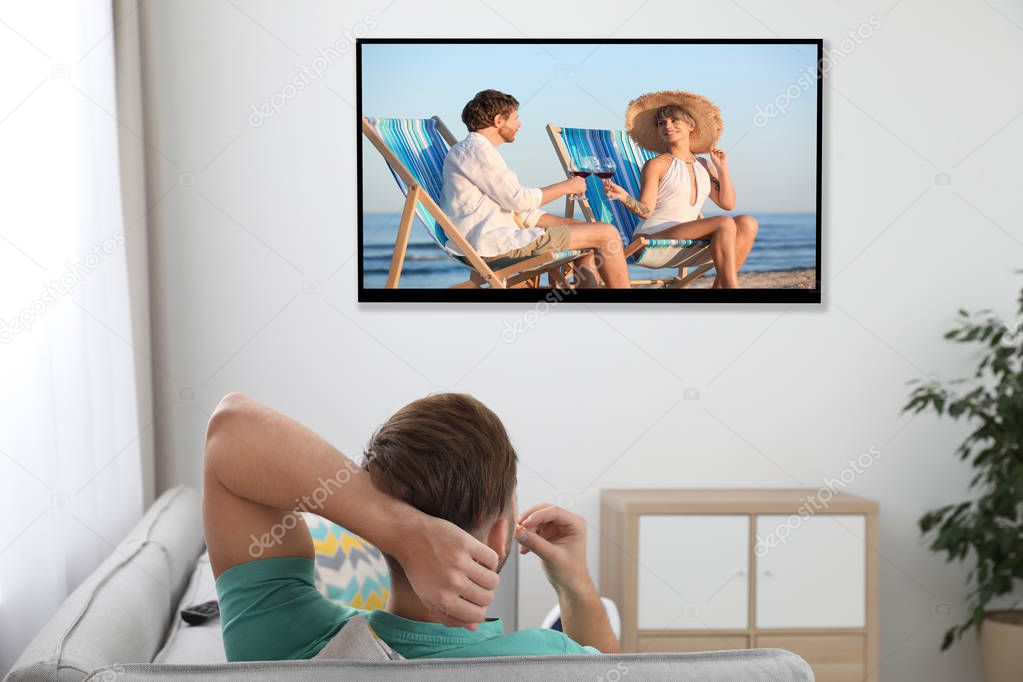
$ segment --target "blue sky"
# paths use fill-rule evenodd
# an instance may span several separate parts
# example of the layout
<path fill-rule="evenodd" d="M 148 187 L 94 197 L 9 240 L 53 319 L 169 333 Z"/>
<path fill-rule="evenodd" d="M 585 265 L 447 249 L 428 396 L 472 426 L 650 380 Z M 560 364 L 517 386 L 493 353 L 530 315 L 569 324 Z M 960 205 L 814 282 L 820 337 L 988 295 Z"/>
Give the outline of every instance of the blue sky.
<path fill-rule="evenodd" d="M 362 49 L 362 109 L 366 116 L 423 118 L 438 114 L 459 140 L 468 134 L 459 117 L 464 104 L 479 90 L 492 88 L 513 94 L 519 101 L 522 127 L 514 143 L 500 145 L 499 150 L 525 186 L 544 186 L 564 178 L 544 127 L 549 123 L 568 127 L 623 128 L 626 103 L 644 92 L 665 89 L 689 90 L 707 96 L 720 107 L 726 124 L 719 144 L 727 153 L 737 196 L 736 212 L 813 212 L 815 208 L 816 83 L 812 78 L 816 57 L 816 45 L 729 45 L 523 44 L 363 44 Z M 369 144 L 364 144 L 363 174 L 365 211 L 374 212 L 401 211 L 402 196 L 379 155 Z M 784 113 L 768 117 L 762 114 L 771 102 L 785 105 Z M 563 201 L 550 203 L 545 209 L 561 213 Z"/>

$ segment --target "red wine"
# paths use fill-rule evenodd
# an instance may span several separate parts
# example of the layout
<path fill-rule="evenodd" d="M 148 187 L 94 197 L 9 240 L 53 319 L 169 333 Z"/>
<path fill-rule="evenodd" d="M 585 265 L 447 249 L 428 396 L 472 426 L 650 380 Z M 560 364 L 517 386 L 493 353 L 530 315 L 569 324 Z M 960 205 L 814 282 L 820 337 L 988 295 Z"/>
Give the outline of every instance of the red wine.
<path fill-rule="evenodd" d="M 591 173 L 588 171 L 575 170 L 571 172 L 574 176 L 584 178 L 588 177 Z"/>
<path fill-rule="evenodd" d="M 605 179 L 609 179 L 613 177 L 613 172 L 597 172 L 596 175 L 600 178 Z"/>

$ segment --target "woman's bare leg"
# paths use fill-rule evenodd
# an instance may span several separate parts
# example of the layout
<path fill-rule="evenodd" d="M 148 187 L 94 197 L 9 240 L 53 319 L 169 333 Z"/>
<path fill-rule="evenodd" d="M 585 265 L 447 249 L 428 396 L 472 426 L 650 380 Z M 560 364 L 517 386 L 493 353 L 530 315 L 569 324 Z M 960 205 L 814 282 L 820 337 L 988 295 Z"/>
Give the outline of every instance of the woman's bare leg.
<path fill-rule="evenodd" d="M 739 215 L 734 218 L 737 230 L 736 243 L 736 265 L 737 271 L 741 269 L 751 250 L 759 229 L 758 222 L 754 217 L 747 215 Z"/>
<path fill-rule="evenodd" d="M 570 224 L 571 230 L 570 249 L 581 249 L 588 248 L 595 249 L 594 261 L 601 278 L 608 288 L 630 288 L 631 284 L 621 238 L 615 226 L 605 223 L 587 223 L 577 224 Z"/>
<path fill-rule="evenodd" d="M 651 239 L 692 239 L 709 238 L 711 242 L 712 256 L 716 271 L 715 283 L 718 288 L 738 288 L 736 257 L 737 248 L 736 244 L 737 228 L 735 219 L 728 216 L 715 216 L 715 217 L 696 220 L 672 226 L 648 235 Z"/>
<path fill-rule="evenodd" d="M 739 215 L 734 218 L 737 230 L 736 239 L 736 270 L 740 271 L 752 248 L 759 229 L 758 222 L 754 217 L 747 215 Z M 722 288 L 719 276 L 716 274 L 711 288 Z"/>

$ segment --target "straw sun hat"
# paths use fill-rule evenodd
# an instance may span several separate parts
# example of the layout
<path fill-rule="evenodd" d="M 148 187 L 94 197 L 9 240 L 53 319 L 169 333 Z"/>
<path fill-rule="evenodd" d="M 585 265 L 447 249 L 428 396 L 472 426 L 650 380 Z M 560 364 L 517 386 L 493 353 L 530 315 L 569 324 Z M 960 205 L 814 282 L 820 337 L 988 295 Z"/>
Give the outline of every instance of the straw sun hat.
<path fill-rule="evenodd" d="M 709 99 L 701 95 L 683 91 L 665 90 L 643 94 L 629 103 L 626 113 L 626 129 L 631 138 L 640 146 L 651 151 L 662 153 L 668 152 L 668 145 L 657 130 L 656 115 L 658 109 L 667 105 L 676 106 L 691 114 L 697 127 L 690 135 L 690 147 L 693 154 L 708 153 L 721 135 L 723 128 L 723 121 L 719 108 Z"/>

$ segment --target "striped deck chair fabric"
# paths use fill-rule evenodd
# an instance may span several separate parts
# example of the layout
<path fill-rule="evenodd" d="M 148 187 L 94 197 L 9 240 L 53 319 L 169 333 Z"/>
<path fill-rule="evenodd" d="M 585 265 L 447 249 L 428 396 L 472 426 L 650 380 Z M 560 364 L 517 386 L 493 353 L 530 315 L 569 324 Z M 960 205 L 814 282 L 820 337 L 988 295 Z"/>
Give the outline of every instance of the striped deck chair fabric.
<path fill-rule="evenodd" d="M 418 183 L 438 204 L 442 206 L 443 165 L 450 146 L 439 129 L 437 119 L 402 119 L 365 117 L 367 121 L 388 147 L 406 167 Z M 416 205 L 416 214 L 432 238 L 450 258 L 471 267 L 467 258 L 448 246 L 448 237 L 434 216 L 421 204 Z M 568 250 L 553 254 L 556 260 L 570 260 L 582 252 L 577 250 Z M 409 188 L 400 175 L 388 166 L 403 195 L 407 196 Z M 528 258 L 501 259 L 493 264 L 495 270 Z"/>
<path fill-rule="evenodd" d="M 613 159 L 616 167 L 612 180 L 635 198 L 639 196 L 642 167 L 646 161 L 658 155 L 637 145 L 624 130 L 561 128 L 561 138 L 571 161 L 576 164 L 584 157 L 590 156 Z M 602 180 L 592 174 L 586 179 L 587 185 L 586 196 L 595 221 L 613 224 L 618 229 L 624 244 L 629 245 L 635 239 L 635 231 L 641 220 L 620 202 L 609 200 L 602 188 Z M 708 240 L 682 240 L 659 239 L 648 241 L 648 246 L 631 256 L 632 263 L 648 268 L 673 268 L 684 264 L 696 249 L 710 244 Z"/>

